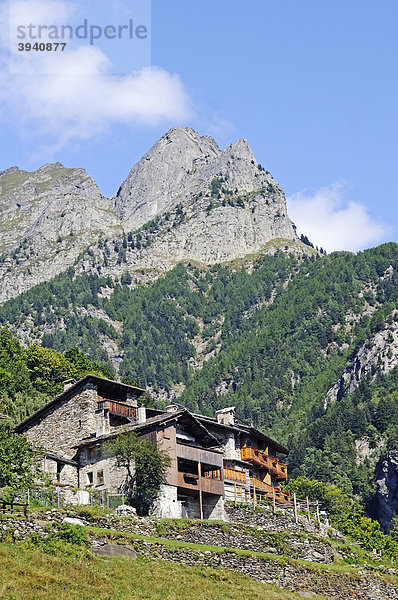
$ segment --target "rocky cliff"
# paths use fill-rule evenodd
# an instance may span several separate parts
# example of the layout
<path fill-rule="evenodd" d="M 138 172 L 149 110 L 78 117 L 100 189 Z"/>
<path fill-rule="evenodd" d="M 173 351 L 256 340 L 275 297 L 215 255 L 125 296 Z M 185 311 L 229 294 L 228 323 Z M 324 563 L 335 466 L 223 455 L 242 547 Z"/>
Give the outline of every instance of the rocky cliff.
<path fill-rule="evenodd" d="M 376 467 L 375 474 L 377 485 L 377 491 L 373 509 L 375 518 L 379 521 L 384 531 L 388 531 L 392 519 L 398 511 L 398 448 L 388 451 L 387 455 L 380 460 Z"/>
<path fill-rule="evenodd" d="M 48 280 L 75 264 L 77 271 L 103 272 L 115 277 L 126 270 L 163 272 L 182 260 L 193 260 L 209 264 L 230 260 L 260 251 L 272 240 L 280 240 L 267 248 L 271 252 L 287 243 L 303 251 L 303 245 L 298 241 L 294 226 L 288 216 L 283 191 L 268 172 L 258 165 L 246 140 L 239 140 L 222 152 L 214 140 L 207 136 L 201 137 L 190 128 L 171 128 L 134 167 L 114 198 L 108 199 L 101 194 L 96 184 L 83 169 L 66 169 L 59 163 L 47 165 L 31 174 L 14 167 L 0 173 L 0 275 L 3 284 L 0 290 L 0 303 L 43 281 Z M 133 247 L 126 245 L 126 235 L 145 229 L 145 242 L 141 232 Z M 105 238 L 112 243 L 107 247 L 102 245 Z M 120 246 L 127 251 L 120 255 Z"/>
<path fill-rule="evenodd" d="M 46 280 L 67 269 L 76 260 L 83 249 L 97 242 L 98 238 L 119 234 L 122 230 L 119 220 L 111 209 L 112 203 L 103 196 L 95 183 L 83 169 L 68 169 L 57 163 L 45 165 L 33 173 L 22 171 L 15 167 L 0 173 L 0 259 L 0 279 L 2 283 L 0 291 L 0 301 L 12 297 L 40 282 Z"/>
<path fill-rule="evenodd" d="M 360 347 L 358 351 L 345 370 L 337 383 L 326 393 L 324 404 L 326 408 L 329 403 L 339 400 L 345 395 L 356 390 L 361 382 L 365 380 L 374 381 L 379 374 L 387 374 L 393 370 L 398 364 L 398 310 L 393 310 L 392 312 L 383 324 L 383 328 L 365 341 Z"/>

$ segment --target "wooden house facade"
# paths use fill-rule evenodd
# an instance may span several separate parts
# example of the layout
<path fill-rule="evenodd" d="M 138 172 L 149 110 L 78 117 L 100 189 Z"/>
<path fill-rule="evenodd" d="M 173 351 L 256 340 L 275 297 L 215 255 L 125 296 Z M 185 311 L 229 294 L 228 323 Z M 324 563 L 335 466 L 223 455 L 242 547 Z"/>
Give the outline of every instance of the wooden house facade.
<path fill-rule="evenodd" d="M 195 414 L 174 404 L 161 411 L 139 406 L 139 399 L 145 390 L 90 375 L 76 382 L 66 382 L 64 391 L 17 426 L 16 431 L 25 434 L 36 445 L 44 449 L 43 469 L 62 490 L 67 502 L 87 502 L 88 492 L 94 490 L 120 494 L 126 481 L 126 473 L 104 451 L 104 444 L 124 431 L 130 430 L 157 443 L 172 458 L 154 509 L 154 514 L 163 517 L 182 517 L 222 519 L 224 515 L 224 501 L 248 502 L 257 497 L 266 496 L 284 502 L 288 497 L 279 490 L 278 483 L 288 478 L 286 466 L 277 458 L 277 454 L 287 455 L 288 450 L 253 427 L 236 421 L 234 408 L 227 408 L 217 412 L 217 419 Z"/>

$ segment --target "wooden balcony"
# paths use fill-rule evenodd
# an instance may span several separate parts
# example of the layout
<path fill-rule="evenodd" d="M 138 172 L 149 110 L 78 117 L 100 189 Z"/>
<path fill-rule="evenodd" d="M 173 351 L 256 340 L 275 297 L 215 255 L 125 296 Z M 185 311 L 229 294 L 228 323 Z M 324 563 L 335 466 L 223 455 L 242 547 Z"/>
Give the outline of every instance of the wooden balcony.
<path fill-rule="evenodd" d="M 268 468 L 268 457 L 266 452 L 253 448 L 249 447 L 245 447 L 241 449 L 241 457 L 242 461 L 246 461 L 250 463 L 259 468 Z"/>
<path fill-rule="evenodd" d="M 246 483 L 246 473 L 235 469 L 227 468 L 224 467 L 223 471 L 224 473 L 224 480 L 240 482 L 241 483 Z"/>
<path fill-rule="evenodd" d="M 279 481 L 287 480 L 287 466 L 283 463 L 279 462 L 276 458 L 269 457 L 268 460 L 269 464 L 268 469 L 272 477 Z"/>
<path fill-rule="evenodd" d="M 278 474 L 276 478 L 278 480 L 287 480 L 288 477 L 287 472 L 287 467 L 284 463 L 278 462 Z"/>
<path fill-rule="evenodd" d="M 217 452 L 210 450 L 200 448 L 182 444 L 177 442 L 176 449 L 177 458 L 185 459 L 191 461 L 209 465 L 214 466 L 214 470 L 217 468 L 221 468 L 223 464 L 223 457 L 221 452 Z"/>
<path fill-rule="evenodd" d="M 257 491 L 259 490 L 266 493 L 266 496 L 272 500 L 275 496 L 275 501 L 278 503 L 290 504 L 290 497 L 289 492 L 283 491 L 260 480 L 251 476 L 250 480 L 251 484 Z"/>
<path fill-rule="evenodd" d="M 267 469 L 273 478 L 279 481 L 287 480 L 287 466 L 283 463 L 279 462 L 277 458 L 269 457 L 266 452 L 250 447 L 245 447 L 241 449 L 241 459 L 250 463 L 254 466 L 261 469 Z"/>
<path fill-rule="evenodd" d="M 112 400 L 102 400 L 98 402 L 98 410 L 108 409 L 110 413 L 116 415 L 124 417 L 131 419 L 137 419 L 137 408 L 126 404 L 126 403 L 119 402 Z"/>
<path fill-rule="evenodd" d="M 199 475 L 188 473 L 178 472 L 177 477 L 177 483 L 178 487 L 187 490 L 195 490 L 212 494 L 223 496 L 224 490 L 223 480 L 219 479 L 212 478 L 205 476 L 200 478 Z"/>

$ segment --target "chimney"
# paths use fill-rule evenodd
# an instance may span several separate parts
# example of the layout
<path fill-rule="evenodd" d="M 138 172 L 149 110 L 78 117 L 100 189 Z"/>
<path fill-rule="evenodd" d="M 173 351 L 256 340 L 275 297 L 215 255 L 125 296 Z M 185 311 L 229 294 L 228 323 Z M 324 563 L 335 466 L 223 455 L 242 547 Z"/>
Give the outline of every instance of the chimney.
<path fill-rule="evenodd" d="M 221 409 L 216 411 L 217 417 L 217 422 L 224 425 L 233 426 L 235 422 L 235 407 L 226 407 L 228 408 Z"/>
<path fill-rule="evenodd" d="M 142 405 L 139 407 L 138 408 L 138 424 L 141 424 L 146 422 L 146 407 Z"/>
<path fill-rule="evenodd" d="M 170 413 L 179 411 L 181 407 L 175 404 L 172 404 L 167 406 L 166 407 L 165 411 Z"/>
<path fill-rule="evenodd" d="M 68 379 L 63 382 L 64 390 L 64 392 L 68 390 L 70 388 L 76 383 L 75 379 Z"/>
<path fill-rule="evenodd" d="M 109 410 L 96 410 L 96 436 L 97 438 L 110 433 L 110 427 Z"/>

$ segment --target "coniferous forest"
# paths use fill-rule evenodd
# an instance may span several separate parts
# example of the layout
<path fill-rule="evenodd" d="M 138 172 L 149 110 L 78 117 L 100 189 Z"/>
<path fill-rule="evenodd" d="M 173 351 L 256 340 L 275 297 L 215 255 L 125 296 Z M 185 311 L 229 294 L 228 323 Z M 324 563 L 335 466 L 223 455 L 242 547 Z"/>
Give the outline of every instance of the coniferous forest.
<path fill-rule="evenodd" d="M 229 405 L 236 405 L 239 418 L 269 432 L 289 447 L 289 473 L 334 483 L 346 492 L 358 495 L 364 501 L 370 501 L 375 490 L 374 465 L 379 456 L 395 442 L 398 432 L 398 366 L 385 371 L 375 359 L 353 390 L 342 387 L 334 400 L 325 402 L 326 394 L 352 366 L 360 349 L 372 345 L 376 335 L 393 336 L 397 320 L 397 286 L 398 246 L 391 243 L 359 253 L 337 252 L 327 255 L 291 255 L 281 252 L 229 264 L 206 267 L 191 263 L 181 264 L 153 283 L 137 286 L 128 272 L 117 281 L 97 275 L 75 275 L 72 269 L 4 304 L 1 308 L 0 390 L 3 403 L 14 420 L 19 420 L 60 390 L 61 380 L 93 372 L 149 387 L 155 403 L 162 405 L 168 393 L 179 392 L 178 402 L 195 411 L 211 414 L 217 409 Z M 366 439 L 367 456 L 358 456 L 358 443 Z M 23 348 L 16 338 L 24 341 Z"/>

